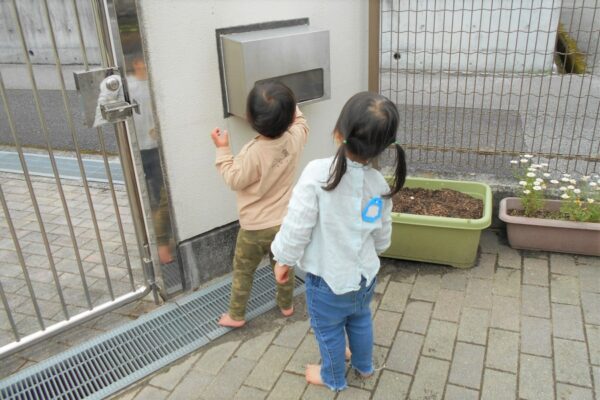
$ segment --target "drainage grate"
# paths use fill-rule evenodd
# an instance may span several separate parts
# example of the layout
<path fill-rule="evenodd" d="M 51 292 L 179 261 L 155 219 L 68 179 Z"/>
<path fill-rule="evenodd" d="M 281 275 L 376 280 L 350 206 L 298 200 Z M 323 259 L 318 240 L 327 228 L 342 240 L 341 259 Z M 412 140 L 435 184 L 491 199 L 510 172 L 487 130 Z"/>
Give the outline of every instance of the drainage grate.
<path fill-rule="evenodd" d="M 148 314 L 117 329 L 102 335 L 12 376 L 0 382 L 0 398 L 6 400 L 63 399 L 103 398 L 122 389 L 229 331 L 216 323 L 217 316 L 227 310 L 231 278 L 194 293 Z M 251 319 L 275 307 L 275 285 L 270 266 L 257 269 L 246 318 Z M 301 279 L 296 279 L 295 295 L 304 291 Z"/>

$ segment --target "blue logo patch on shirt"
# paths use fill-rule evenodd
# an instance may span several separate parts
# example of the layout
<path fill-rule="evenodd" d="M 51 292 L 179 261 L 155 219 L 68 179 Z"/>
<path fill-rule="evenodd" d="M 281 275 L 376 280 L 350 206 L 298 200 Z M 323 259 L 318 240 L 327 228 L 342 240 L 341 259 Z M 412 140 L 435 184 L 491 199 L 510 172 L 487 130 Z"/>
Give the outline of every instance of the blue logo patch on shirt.
<path fill-rule="evenodd" d="M 365 207 L 362 212 L 362 217 L 363 221 L 371 223 L 375 222 L 382 217 L 382 210 L 383 206 L 381 197 L 373 197 L 368 203 Z"/>

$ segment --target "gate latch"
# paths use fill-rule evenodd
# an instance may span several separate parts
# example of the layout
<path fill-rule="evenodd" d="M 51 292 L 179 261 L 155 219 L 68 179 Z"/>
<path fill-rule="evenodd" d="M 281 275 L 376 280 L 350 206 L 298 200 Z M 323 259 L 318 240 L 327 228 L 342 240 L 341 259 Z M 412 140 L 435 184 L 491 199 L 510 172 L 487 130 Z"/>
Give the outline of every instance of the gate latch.
<path fill-rule="evenodd" d="M 132 115 L 135 110 L 139 115 L 139 106 L 135 101 L 127 102 L 125 98 L 121 77 L 117 68 L 103 68 L 87 71 L 74 73 L 75 83 L 84 111 L 84 122 L 87 127 L 97 127 L 106 124 L 119 122 L 125 120 Z"/>

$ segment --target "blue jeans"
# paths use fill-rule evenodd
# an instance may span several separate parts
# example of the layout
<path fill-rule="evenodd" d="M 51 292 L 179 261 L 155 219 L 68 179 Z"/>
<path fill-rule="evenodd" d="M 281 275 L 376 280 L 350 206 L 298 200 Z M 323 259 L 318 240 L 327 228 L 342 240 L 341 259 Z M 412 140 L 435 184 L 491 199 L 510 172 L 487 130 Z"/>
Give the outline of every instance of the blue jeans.
<path fill-rule="evenodd" d="M 345 389 L 347 385 L 345 374 L 345 359 L 346 333 L 349 340 L 349 346 L 352 353 L 351 366 L 363 375 L 368 375 L 374 372 L 373 363 L 373 331 L 371 313 L 369 306 L 376 283 L 376 278 L 367 288 L 365 279 L 361 279 L 361 285 L 359 290 L 340 295 L 334 294 L 324 280 L 318 276 L 309 273 L 306 277 L 306 290 L 307 306 L 312 326 L 318 343 L 322 361 L 321 366 L 321 377 L 324 384 L 335 392 Z"/>

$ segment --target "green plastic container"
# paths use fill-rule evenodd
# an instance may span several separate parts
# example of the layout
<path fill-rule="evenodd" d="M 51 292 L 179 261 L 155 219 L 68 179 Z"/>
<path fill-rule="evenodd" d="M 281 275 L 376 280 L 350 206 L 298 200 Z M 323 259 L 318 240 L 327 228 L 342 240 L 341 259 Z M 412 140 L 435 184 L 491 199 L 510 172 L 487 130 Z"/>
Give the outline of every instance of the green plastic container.
<path fill-rule="evenodd" d="M 448 265 L 459 268 L 468 268 L 474 266 L 482 230 L 490 226 L 492 215 L 492 195 L 490 187 L 486 184 L 475 182 L 420 178 L 407 178 L 405 187 L 412 188 L 439 189 L 452 189 L 470 195 L 484 201 L 484 211 L 482 219 L 465 219 L 397 213 L 392 213 L 392 232 L 391 247 L 381 256 L 391 258 L 411 260 Z"/>

